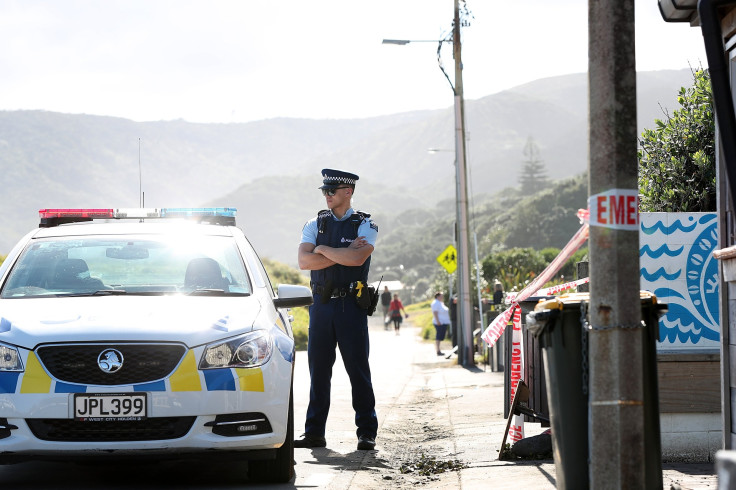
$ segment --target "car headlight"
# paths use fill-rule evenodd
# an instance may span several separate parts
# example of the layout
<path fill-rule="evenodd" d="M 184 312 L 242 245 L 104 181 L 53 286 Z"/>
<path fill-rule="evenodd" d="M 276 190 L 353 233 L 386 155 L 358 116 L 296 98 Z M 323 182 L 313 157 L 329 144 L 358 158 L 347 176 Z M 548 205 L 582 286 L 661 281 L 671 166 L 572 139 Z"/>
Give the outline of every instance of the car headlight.
<path fill-rule="evenodd" d="M 205 349 L 199 365 L 199 369 L 232 368 L 243 368 L 260 366 L 266 363 L 271 357 L 273 350 L 273 343 L 270 333 L 263 331 L 256 331 L 221 343 L 208 345 Z"/>
<path fill-rule="evenodd" d="M 23 367 L 18 349 L 15 347 L 0 343 L 0 371 L 15 371 L 19 372 L 23 371 Z"/>

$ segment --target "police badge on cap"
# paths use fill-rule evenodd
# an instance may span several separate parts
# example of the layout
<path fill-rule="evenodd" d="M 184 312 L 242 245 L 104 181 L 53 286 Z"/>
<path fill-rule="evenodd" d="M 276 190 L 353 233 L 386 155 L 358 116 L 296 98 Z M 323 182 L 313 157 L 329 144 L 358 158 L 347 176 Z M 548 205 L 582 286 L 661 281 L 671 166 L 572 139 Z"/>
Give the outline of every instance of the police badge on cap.
<path fill-rule="evenodd" d="M 354 186 L 359 177 L 357 175 L 344 171 L 332 169 L 323 169 L 322 172 L 323 180 L 323 184 L 319 189 L 333 189 L 345 185 L 349 185 Z"/>

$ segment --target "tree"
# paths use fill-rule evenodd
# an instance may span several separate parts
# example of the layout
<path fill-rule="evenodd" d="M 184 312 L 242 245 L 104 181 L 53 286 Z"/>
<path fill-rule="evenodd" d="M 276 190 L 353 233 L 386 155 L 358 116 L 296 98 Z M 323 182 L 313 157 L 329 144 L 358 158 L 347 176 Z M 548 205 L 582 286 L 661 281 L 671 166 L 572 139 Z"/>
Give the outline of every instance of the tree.
<path fill-rule="evenodd" d="M 699 212 L 716 210 L 715 127 L 710 75 L 706 70 L 700 69 L 693 73 L 693 87 L 681 88 L 677 100 L 681 107 L 673 112 L 672 116 L 666 113 L 666 121 L 655 119 L 656 129 L 645 129 L 640 139 L 639 162 L 639 178 L 640 210 L 647 212 Z"/>
<path fill-rule="evenodd" d="M 509 214 L 503 216 L 499 222 L 505 233 L 502 237 L 503 245 L 507 248 L 532 246 L 536 249 L 551 247 L 562 248 L 581 226 L 576 215 L 577 210 L 586 207 L 588 195 L 587 175 L 581 175 L 573 178 L 557 181 L 549 186 L 549 188 L 530 197 L 526 197 L 510 210 Z"/>
<path fill-rule="evenodd" d="M 532 195 L 545 188 L 550 183 L 546 173 L 546 168 L 543 162 L 539 157 L 539 148 L 530 135 L 523 150 L 523 154 L 526 158 L 523 162 L 519 180 L 522 195 L 528 196 Z"/>
<path fill-rule="evenodd" d="M 550 264 L 560 253 L 560 249 L 549 247 L 537 252 L 532 248 L 514 248 L 497 253 L 489 255 L 482 261 L 482 269 L 484 277 L 487 282 L 498 281 L 503 285 L 504 291 L 520 291 Z M 576 252 L 560 269 L 552 280 L 547 283 L 544 287 L 571 281 L 576 275 L 576 264 L 585 258 L 587 254 L 587 247 Z"/>
<path fill-rule="evenodd" d="M 503 286 L 505 291 L 513 291 L 522 289 L 526 284 L 532 280 L 534 276 L 543 270 L 547 265 L 543 256 L 532 248 L 513 248 L 496 254 L 492 254 L 483 259 L 482 264 L 483 277 L 489 282 L 498 280 Z"/>

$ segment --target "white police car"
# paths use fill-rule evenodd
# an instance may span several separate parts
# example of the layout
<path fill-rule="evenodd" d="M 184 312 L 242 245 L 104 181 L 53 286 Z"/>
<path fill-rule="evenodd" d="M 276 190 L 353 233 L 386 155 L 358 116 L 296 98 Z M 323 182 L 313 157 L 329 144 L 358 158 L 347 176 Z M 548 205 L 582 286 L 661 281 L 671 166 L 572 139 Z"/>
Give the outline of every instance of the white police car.
<path fill-rule="evenodd" d="M 164 209 L 40 210 L 41 227 L 27 234 L 9 254 L 0 268 L 0 464 L 42 459 L 51 460 L 143 455 L 156 458 L 212 457 L 248 460 L 248 476 L 262 481 L 289 481 L 293 474 L 293 417 L 292 386 L 294 343 L 287 308 L 312 304 L 312 293 L 305 286 L 280 285 L 275 296 L 265 269 L 241 230 L 236 227 L 234 208 Z"/>

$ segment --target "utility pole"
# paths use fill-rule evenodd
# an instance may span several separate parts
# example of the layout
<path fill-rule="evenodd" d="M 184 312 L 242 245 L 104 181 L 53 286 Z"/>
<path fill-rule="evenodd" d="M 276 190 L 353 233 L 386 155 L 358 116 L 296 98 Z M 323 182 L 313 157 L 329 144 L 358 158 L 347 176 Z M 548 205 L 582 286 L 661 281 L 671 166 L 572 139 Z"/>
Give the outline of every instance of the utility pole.
<path fill-rule="evenodd" d="M 639 295 L 639 247 L 638 214 L 635 227 L 623 227 L 600 220 L 609 205 L 634 200 L 634 212 L 638 213 L 636 88 L 634 0 L 589 0 L 589 200 L 591 223 L 589 238 L 590 256 L 589 352 L 588 359 L 590 368 L 589 391 L 589 476 L 591 488 L 645 488 L 645 445 L 641 303 Z"/>
<path fill-rule="evenodd" d="M 472 328 L 473 319 L 470 289 L 470 264 L 468 218 L 467 171 L 466 159 L 464 107 L 462 73 L 461 44 L 461 27 L 459 7 L 459 0 L 454 0 L 453 47 L 453 54 L 455 65 L 454 101 L 455 117 L 456 175 L 456 230 L 458 250 L 458 323 L 460 327 L 458 341 L 458 360 L 461 365 L 466 367 L 474 365 L 474 356 Z"/>
<path fill-rule="evenodd" d="M 454 85 L 445 71 L 440 58 L 440 50 L 443 43 L 450 39 L 439 39 L 438 58 L 440 62 L 440 68 L 450 84 L 454 95 L 455 137 L 456 198 L 456 215 L 455 236 L 458 254 L 457 265 L 458 295 L 457 323 L 458 331 L 458 363 L 466 367 L 474 365 L 474 341 L 472 333 L 473 314 L 470 290 L 470 263 L 468 213 L 467 173 L 465 136 L 465 128 L 461 49 L 461 24 L 459 0 L 454 0 L 454 15 L 452 39 L 453 43 L 453 54 L 455 65 L 455 81 Z M 391 39 L 383 39 L 382 44 L 406 45 L 412 42 L 435 42 L 433 41 L 418 41 Z"/>

